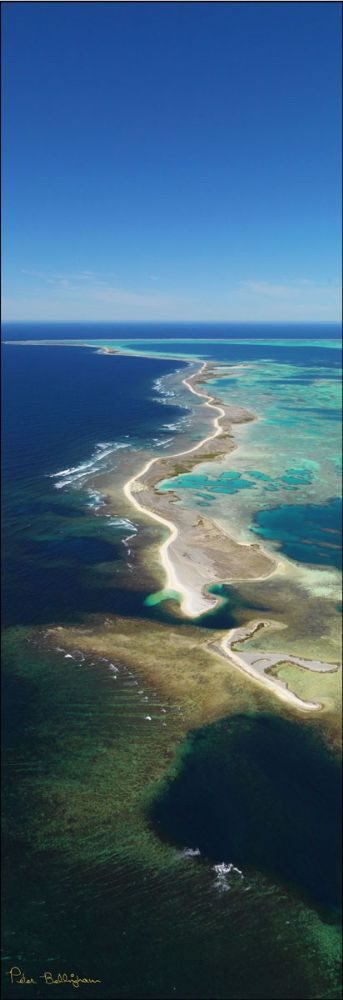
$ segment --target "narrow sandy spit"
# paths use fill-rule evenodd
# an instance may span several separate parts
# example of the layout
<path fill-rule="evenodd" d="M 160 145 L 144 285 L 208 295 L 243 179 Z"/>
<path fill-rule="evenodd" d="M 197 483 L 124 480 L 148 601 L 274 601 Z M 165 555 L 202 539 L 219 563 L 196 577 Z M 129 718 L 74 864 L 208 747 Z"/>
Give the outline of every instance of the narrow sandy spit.
<path fill-rule="evenodd" d="M 310 659 L 295 656 L 286 652 L 263 651 L 258 649 L 254 652 L 237 651 L 236 644 L 252 638 L 256 632 L 262 628 L 283 630 L 284 626 L 280 623 L 272 620 L 259 620 L 251 622 L 246 626 L 231 629 L 218 643 L 209 644 L 209 648 L 214 652 L 220 655 L 224 655 L 232 663 L 259 683 L 268 688 L 281 699 L 293 707 L 305 712 L 318 711 L 324 707 L 319 702 L 305 701 L 289 689 L 285 682 L 276 677 L 266 675 L 266 671 L 286 663 L 292 663 L 308 670 L 322 673 L 335 671 L 339 670 L 339 664 Z"/>
<path fill-rule="evenodd" d="M 253 622 L 244 629 L 231 629 L 220 642 L 212 646 L 212 651 L 227 659 L 239 669 L 290 706 L 306 713 L 320 710 L 324 707 L 319 702 L 305 701 L 288 689 L 285 683 L 274 677 L 265 673 L 265 669 L 257 668 L 257 661 L 263 659 L 267 668 L 269 658 L 271 667 L 276 661 L 297 663 L 297 658 L 286 654 L 273 655 L 260 653 L 250 658 L 234 649 L 235 642 L 251 637 L 260 626 L 282 627 L 279 622 Z M 149 460 L 124 486 L 124 494 L 137 510 L 167 527 L 170 535 L 160 546 L 160 559 L 166 575 L 166 588 L 178 592 L 181 596 L 181 609 L 187 617 L 195 618 L 208 609 L 208 598 L 204 599 L 203 607 L 199 601 L 199 596 L 179 580 L 170 556 L 169 549 L 178 536 L 178 529 L 172 521 L 143 506 L 131 490 L 140 479 L 161 458 L 158 456 Z M 201 377 L 207 367 L 207 362 L 204 362 L 198 372 L 182 380 L 190 391 L 205 401 L 205 405 L 216 412 L 213 432 L 191 448 L 170 457 L 174 459 L 194 453 L 222 433 L 221 420 L 226 416 L 225 411 L 209 394 L 194 388 L 190 380 Z M 322 671 L 338 669 L 338 664 L 314 664 L 300 660 L 299 665 Z M 272 571 L 277 568 L 277 563 Z"/>
<path fill-rule="evenodd" d="M 190 617 L 195 617 L 208 609 L 208 598 L 204 603 L 203 608 L 199 607 L 199 598 L 195 600 L 191 590 L 185 587 L 178 579 L 168 551 L 171 544 L 178 537 L 178 529 L 172 522 L 140 504 L 132 492 L 132 486 L 159 460 L 160 455 L 149 460 L 140 471 L 133 476 L 124 486 L 124 494 L 138 511 L 147 515 L 168 528 L 170 532 L 169 537 L 160 545 L 160 554 L 161 562 L 166 574 L 166 588 L 181 593 L 181 608 L 184 614 Z M 187 377 L 182 381 L 192 393 L 204 399 L 206 406 L 218 412 L 219 415 L 214 418 L 214 431 L 191 448 L 170 457 L 178 458 L 195 452 L 214 439 L 222 433 L 220 421 L 225 415 L 225 410 L 213 401 L 213 397 L 194 388 Z M 193 377 L 199 377 L 205 370 L 208 362 L 204 362 L 198 372 Z"/>

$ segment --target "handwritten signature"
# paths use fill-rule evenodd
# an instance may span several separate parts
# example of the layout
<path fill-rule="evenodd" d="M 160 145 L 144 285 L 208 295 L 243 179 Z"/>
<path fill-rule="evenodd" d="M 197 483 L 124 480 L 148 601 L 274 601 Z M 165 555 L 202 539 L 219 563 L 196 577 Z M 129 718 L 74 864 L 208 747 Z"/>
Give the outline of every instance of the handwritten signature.
<path fill-rule="evenodd" d="M 76 989 L 82 984 L 87 984 L 91 985 L 103 982 L 99 979 L 83 977 L 73 972 L 67 973 L 53 973 L 49 971 L 45 971 L 38 978 L 43 981 L 46 985 L 56 985 L 67 984 L 71 985 Z M 37 985 L 38 981 L 32 977 L 27 977 L 21 969 L 17 967 L 13 967 L 6 973 L 10 978 L 11 984 L 32 985 Z"/>

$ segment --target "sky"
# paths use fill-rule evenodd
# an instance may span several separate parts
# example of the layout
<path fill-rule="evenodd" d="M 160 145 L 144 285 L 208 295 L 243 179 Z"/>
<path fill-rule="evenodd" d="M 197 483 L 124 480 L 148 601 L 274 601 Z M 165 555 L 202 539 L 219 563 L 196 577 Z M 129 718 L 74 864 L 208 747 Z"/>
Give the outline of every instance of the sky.
<path fill-rule="evenodd" d="M 3 319 L 26 321 L 338 321 L 340 313 L 340 4 L 333 2 L 270 2 L 3 3 Z"/>

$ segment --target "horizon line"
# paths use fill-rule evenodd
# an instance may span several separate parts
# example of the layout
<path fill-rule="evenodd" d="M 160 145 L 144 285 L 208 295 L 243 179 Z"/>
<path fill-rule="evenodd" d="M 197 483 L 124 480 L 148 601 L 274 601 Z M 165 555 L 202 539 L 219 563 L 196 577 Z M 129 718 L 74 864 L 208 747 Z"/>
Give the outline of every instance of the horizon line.
<path fill-rule="evenodd" d="M 76 319 L 53 320 L 48 318 L 35 320 L 9 319 L 2 320 L 1 326 L 13 324 L 20 325 L 39 325 L 43 324 L 58 325 L 113 325 L 171 325 L 175 326 L 180 325 L 212 325 L 221 326 L 233 324 L 238 325 L 248 325 L 261 326 L 274 324 L 287 326 L 300 325 L 329 325 L 342 326 L 342 318 L 323 320 L 325 319 L 313 320 L 296 319 L 288 320 L 269 319 L 263 320 L 240 319 L 220 320 L 193 320 L 189 319 L 185 320 L 159 320 L 155 319 L 149 320 L 98 320 L 94 319 L 90 320 Z"/>

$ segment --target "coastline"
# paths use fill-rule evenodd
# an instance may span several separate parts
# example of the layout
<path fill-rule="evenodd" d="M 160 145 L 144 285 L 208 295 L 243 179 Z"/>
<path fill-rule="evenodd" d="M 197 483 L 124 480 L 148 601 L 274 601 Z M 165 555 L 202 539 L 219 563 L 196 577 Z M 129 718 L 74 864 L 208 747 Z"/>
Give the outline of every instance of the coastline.
<path fill-rule="evenodd" d="M 238 413 L 222 405 L 212 396 L 196 388 L 192 383 L 201 384 L 210 373 L 210 364 L 205 361 L 197 372 L 182 379 L 183 384 L 193 393 L 203 400 L 204 405 L 217 412 L 213 422 L 214 430 L 193 447 L 163 459 L 158 456 L 151 459 L 124 484 L 124 494 L 131 504 L 140 512 L 168 528 L 169 534 L 159 547 L 159 557 L 166 576 L 165 589 L 181 594 L 181 610 L 186 617 L 194 619 L 217 606 L 221 599 L 208 594 L 208 588 L 215 582 L 238 582 L 242 579 L 230 569 L 230 573 L 217 577 L 222 565 L 219 555 L 208 565 L 208 548 L 213 553 L 213 536 L 206 540 L 210 529 L 205 518 L 199 519 L 201 530 L 205 537 L 205 569 L 212 571 L 212 577 L 203 580 L 196 560 L 197 546 L 194 551 L 190 570 L 187 550 L 183 555 L 183 560 L 177 557 L 175 545 L 182 536 L 182 527 L 159 513 L 155 509 L 159 496 L 154 488 L 161 479 L 161 474 L 151 475 L 151 469 L 162 464 L 165 478 L 169 478 L 167 468 L 178 458 L 195 456 L 195 465 L 204 460 L 204 448 L 221 438 L 225 448 L 219 452 L 223 456 L 235 447 L 232 437 L 226 435 L 232 424 L 257 419 L 246 410 Z M 281 630 L 285 626 L 275 620 L 253 622 L 242 628 L 232 629 L 218 642 L 208 644 L 209 651 L 227 660 L 245 674 L 292 707 L 303 712 L 317 712 L 324 708 L 323 702 L 304 700 L 289 689 L 287 683 L 272 675 L 272 670 L 286 663 L 320 673 L 338 671 L 339 664 L 304 658 L 286 652 L 274 653 L 258 650 L 250 654 L 235 651 L 235 644 L 250 638 L 263 626 Z M 244 547 L 245 564 L 249 563 L 247 579 L 253 582 L 265 580 L 283 567 L 283 560 L 275 561 L 257 545 L 237 545 L 221 528 L 220 532 L 221 558 L 223 546 L 226 557 L 232 556 L 233 546 L 239 551 L 240 566 Z M 254 573 L 253 558 L 257 551 L 262 559 L 269 560 L 266 572 Z M 177 499 L 169 488 L 162 499 L 168 510 L 172 502 L 177 512 Z M 149 505 L 141 503 L 136 494 L 143 493 Z M 186 523 L 184 541 L 191 528 Z M 198 536 L 197 545 L 201 542 Z"/>
<path fill-rule="evenodd" d="M 170 468 L 177 459 L 195 455 L 195 465 L 205 460 L 227 454 L 235 445 L 229 432 L 233 423 L 244 422 L 256 419 L 247 411 L 238 411 L 219 404 L 214 397 L 194 387 L 192 381 L 198 383 L 210 368 L 209 363 L 205 361 L 199 370 L 190 376 L 186 376 L 182 381 L 190 391 L 204 401 L 204 405 L 217 412 L 213 420 L 214 431 L 190 448 L 162 459 L 158 456 L 152 458 L 124 484 L 124 494 L 131 504 L 140 512 L 168 528 L 169 536 L 159 547 L 160 560 L 166 576 L 165 589 L 178 592 L 181 596 L 181 610 L 188 617 L 194 618 L 216 607 L 221 599 L 203 592 L 214 583 L 237 582 L 242 578 L 238 563 L 244 547 L 245 565 L 244 579 L 256 580 L 268 578 L 277 569 L 278 563 L 263 551 L 259 544 L 239 545 L 223 531 L 204 518 L 199 518 L 196 524 L 190 522 L 189 512 L 183 512 L 183 533 L 178 510 L 175 523 L 164 515 L 173 501 L 175 513 L 177 508 L 176 499 L 172 490 L 166 491 L 163 496 L 155 492 L 157 483 L 171 474 Z M 201 538 L 197 537 L 197 544 L 202 547 L 206 565 L 206 574 L 202 574 L 193 549 L 193 573 L 189 563 L 189 554 L 186 549 L 195 541 L 195 531 L 200 528 Z M 183 556 L 174 551 L 174 562 L 169 551 L 171 546 L 179 540 L 185 550 Z M 223 574 L 223 548 L 229 564 L 229 571 Z M 151 469 L 159 464 L 162 468 L 160 474 L 148 475 Z M 141 503 L 136 494 L 144 493 L 146 503 Z M 212 442 L 222 439 L 217 450 L 212 448 Z M 163 510 L 163 514 L 156 512 L 157 503 Z"/>
<path fill-rule="evenodd" d="M 318 711 L 324 707 L 321 703 L 304 700 L 289 689 L 286 683 L 277 677 L 272 676 L 271 671 L 281 666 L 285 663 L 293 664 L 304 669 L 320 673 L 333 672 L 339 670 L 339 664 L 325 662 L 293 655 L 286 652 L 276 652 L 256 650 L 247 652 L 235 649 L 236 645 L 252 638 L 256 632 L 263 628 L 282 629 L 286 627 L 277 621 L 265 620 L 250 621 L 246 626 L 232 629 L 217 643 L 212 643 L 212 651 L 228 658 L 232 663 L 259 683 L 273 691 L 282 700 L 302 711 Z M 266 671 L 270 672 L 269 677 Z"/>
<path fill-rule="evenodd" d="M 159 484 L 191 470 L 198 465 L 223 458 L 238 445 L 232 433 L 233 425 L 259 419 L 244 408 L 244 391 L 239 406 L 226 406 L 204 390 L 204 384 L 210 377 L 221 378 L 221 365 L 216 361 L 201 361 L 193 356 L 192 373 L 178 379 L 199 401 L 194 410 L 199 414 L 206 406 L 211 412 L 212 432 L 207 434 L 208 426 L 206 419 L 200 420 L 204 437 L 191 447 L 172 455 L 163 452 L 148 459 L 139 471 L 134 472 L 135 453 L 121 472 L 120 482 L 108 491 L 111 498 L 118 489 L 129 505 L 150 520 L 160 523 L 169 535 L 155 547 L 158 562 L 166 576 L 165 585 L 156 596 L 161 601 L 181 597 L 179 623 L 190 629 L 193 620 L 221 605 L 222 597 L 209 594 L 208 589 L 212 584 L 225 583 L 239 585 L 266 581 L 265 587 L 278 587 L 281 578 L 287 590 L 287 561 L 283 557 L 274 559 L 274 553 L 264 552 L 261 545 L 247 542 L 239 544 L 226 534 L 225 525 L 221 528 L 182 503 L 169 482 L 159 491 Z M 308 651 L 307 636 L 298 655 L 298 635 L 294 630 L 290 632 L 290 653 L 275 654 L 260 648 L 259 638 L 251 663 L 248 656 L 235 650 L 235 642 L 243 641 L 232 637 L 232 630 L 218 635 L 213 643 L 206 644 L 210 654 L 216 653 L 217 663 L 221 660 L 225 673 L 236 669 L 238 676 L 243 674 L 255 682 L 251 687 L 259 698 L 258 687 L 286 702 L 290 708 L 308 712 L 330 707 L 329 701 L 315 684 L 314 699 L 301 677 L 306 671 L 299 671 L 299 696 L 292 692 L 293 679 L 285 667 L 312 667 L 303 659 L 308 655 L 318 656 L 316 648 Z M 280 627 L 279 615 L 286 619 L 276 601 L 269 606 L 268 599 L 265 608 L 260 604 L 263 613 L 275 615 L 273 626 Z M 329 649 L 323 648 L 318 654 L 323 657 L 316 668 L 319 673 L 338 670 L 336 662 L 325 664 Z M 78 344 L 100 353 L 122 355 L 125 351 L 102 345 Z M 106 624 L 111 650 L 119 655 L 117 628 L 112 632 Z M 295 565 L 291 575 L 301 583 L 307 571 Z M 257 661 L 274 659 L 274 664 L 265 663 L 269 675 L 255 667 Z M 202 643 L 196 637 L 193 646 L 198 664 Z M 77 632 L 77 645 L 82 648 L 82 634 Z M 280 665 L 284 681 L 275 676 Z M 254 601 L 250 604 L 249 588 L 247 606 L 254 609 Z M 134 618 L 125 639 L 129 641 Z M 101 627 L 100 622 L 94 626 L 96 634 Z M 147 637 L 147 659 L 151 655 Z M 65 634 L 67 649 L 71 637 Z M 125 483 L 123 478 L 131 473 L 131 477 Z M 201 365 L 195 372 L 195 360 Z M 226 697 L 223 692 L 221 700 L 223 705 Z M 242 627 L 249 629 L 250 621 Z M 337 659 L 333 650 L 332 661 Z"/>

